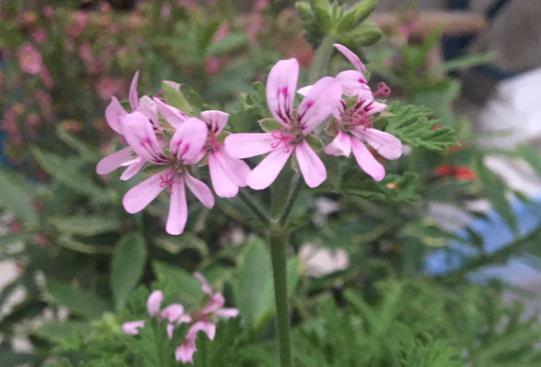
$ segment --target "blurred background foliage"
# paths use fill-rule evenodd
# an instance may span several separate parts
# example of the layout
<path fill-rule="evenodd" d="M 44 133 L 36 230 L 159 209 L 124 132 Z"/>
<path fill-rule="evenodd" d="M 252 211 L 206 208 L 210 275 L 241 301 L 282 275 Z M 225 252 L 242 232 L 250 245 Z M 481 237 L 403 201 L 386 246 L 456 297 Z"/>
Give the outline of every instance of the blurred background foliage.
<path fill-rule="evenodd" d="M 1 229 L 0 259 L 16 265 L 16 274 L 0 292 L 0 365 L 93 366 L 152 365 L 155 342 L 150 334 L 131 342 L 118 331 L 122 322 L 142 315 L 149 289 L 161 289 L 189 307 L 200 296 L 188 273 L 201 270 L 241 313 L 243 319 L 220 324 L 215 342 L 200 338 L 195 366 L 264 366 L 274 366 L 272 274 L 266 247 L 260 239 L 261 231 L 242 215 L 247 210 L 239 200 L 220 201 L 212 212 L 194 203 L 187 232 L 179 238 L 166 236 L 162 231 L 166 202 L 158 201 L 145 214 L 127 216 L 120 203 L 127 186 L 114 175 L 105 178 L 95 175 L 95 162 L 116 144 L 104 121 L 104 109 L 113 94 L 125 99 L 133 72 L 141 70 L 140 91 L 160 95 L 160 80 L 173 80 L 183 84 L 183 92 L 196 108 L 219 107 L 231 111 L 231 131 L 258 130 L 257 120 L 267 116 L 260 85 L 252 81 L 264 80 L 268 66 L 281 57 L 295 57 L 307 68 L 313 59 L 313 47 L 325 32 L 321 8 L 328 2 L 316 0 L 306 3 L 316 11 L 298 17 L 293 3 L 288 1 L 52 1 L 0 1 L 0 80 L 4 166 L 0 172 Z M 414 149 L 399 161 L 388 164 L 389 176 L 378 184 L 362 175 L 353 161 L 327 162 L 330 173 L 328 182 L 316 191 L 304 192 L 293 212 L 295 231 L 291 243 L 288 271 L 293 298 L 294 346 L 298 366 L 539 366 L 541 326 L 535 316 L 524 311 L 524 295 L 499 282 L 473 283 L 468 274 L 521 253 L 536 254 L 541 228 L 523 234 L 512 209 L 510 196 L 526 202 L 527 198 L 511 189 L 483 163 L 488 151 L 477 143 L 471 123 L 457 113 L 454 104 L 460 94 L 461 81 L 447 73 L 485 61 L 486 57 L 453 60 L 434 70 L 429 55 L 439 40 L 437 31 L 422 42 L 411 42 L 396 29 L 381 31 L 371 24 L 362 30 L 383 37 L 381 42 L 365 48 L 367 38 L 348 37 L 347 44 L 365 55 L 373 86 L 383 80 L 393 88 L 391 114 L 378 122 Z M 468 225 L 462 236 L 428 215 L 428 206 L 436 200 L 467 211 L 474 217 L 487 220 L 487 214 L 466 204 L 477 199 L 487 199 L 516 236 L 515 241 L 496 253 L 487 253 L 481 235 Z M 447 275 L 431 276 L 425 272 L 425 259 L 434 251 L 444 248 L 451 240 L 466 246 L 474 256 Z M 314 276 L 310 258 L 302 254 L 305 246 L 346 252 L 349 265 Z M 541 174 L 534 152 L 523 146 L 516 151 L 498 151 L 506 155 L 523 157 Z M 338 56 L 332 59 L 330 75 L 346 65 Z M 517 302 L 503 302 L 502 293 L 516 293 Z M 148 351 L 149 361 L 135 357 L 140 350 Z M 259 198 L 266 203 L 271 193 L 260 193 Z M 277 184 L 287 184 L 287 178 L 281 177 Z M 376 2 L 363 0 L 365 7 Z"/>

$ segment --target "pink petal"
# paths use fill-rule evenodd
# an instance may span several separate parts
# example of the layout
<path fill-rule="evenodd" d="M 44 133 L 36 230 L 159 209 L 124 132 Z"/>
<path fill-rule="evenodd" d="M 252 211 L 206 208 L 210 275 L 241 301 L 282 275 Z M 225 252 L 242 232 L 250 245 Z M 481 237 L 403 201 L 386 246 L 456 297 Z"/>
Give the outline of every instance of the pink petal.
<path fill-rule="evenodd" d="M 216 317 L 227 319 L 237 317 L 239 314 L 239 310 L 234 308 L 223 308 L 218 310 L 214 313 Z"/>
<path fill-rule="evenodd" d="M 127 115 L 124 119 L 124 136 L 127 142 L 137 155 L 148 162 L 159 164 L 166 161 L 165 157 L 150 120 L 142 113 L 137 111 Z"/>
<path fill-rule="evenodd" d="M 193 354 L 197 351 L 195 341 L 195 339 L 188 339 L 190 340 L 185 340 L 180 346 L 175 349 L 175 360 L 186 364 L 189 363 L 193 363 Z"/>
<path fill-rule="evenodd" d="M 212 208 L 215 202 L 214 197 L 211 191 L 207 185 L 203 182 L 187 173 L 184 173 L 184 180 L 186 184 L 190 190 L 204 206 L 208 208 Z"/>
<path fill-rule="evenodd" d="M 377 161 L 364 144 L 360 141 L 356 139 L 351 139 L 352 145 L 352 150 L 358 164 L 362 170 L 372 177 L 375 181 L 380 181 L 384 178 L 385 174 L 385 170 L 383 166 Z"/>
<path fill-rule="evenodd" d="M 158 98 L 154 98 L 154 102 L 156 103 L 157 108 L 159 112 L 170 125 L 174 128 L 179 128 L 182 123 L 188 119 L 188 115 L 174 107 L 169 105 L 162 101 Z"/>
<path fill-rule="evenodd" d="M 370 89 L 364 76 L 361 72 L 354 70 L 347 70 L 343 71 L 336 75 L 336 79 L 342 87 L 342 93 L 347 96 L 357 96 L 363 98 L 373 99 L 373 95 Z"/>
<path fill-rule="evenodd" d="M 179 235 L 183 232 L 187 222 L 188 212 L 185 188 L 183 180 L 177 178 L 171 186 L 171 192 L 168 217 L 166 227 L 166 233 L 173 235 Z"/>
<path fill-rule="evenodd" d="M 145 321 L 140 320 L 138 321 L 133 321 L 122 324 L 122 330 L 124 334 L 132 336 L 136 335 L 139 333 L 139 329 L 144 327 Z"/>
<path fill-rule="evenodd" d="M 164 179 L 173 174 L 171 169 L 167 169 L 158 173 L 157 173 L 138 184 L 129 190 L 124 196 L 123 201 L 123 205 L 126 211 L 131 214 L 137 213 L 144 209 L 149 204 L 167 187 L 164 184 Z"/>
<path fill-rule="evenodd" d="M 122 135 L 122 118 L 126 116 L 127 113 L 122 106 L 116 97 L 113 96 L 110 103 L 107 107 L 105 112 L 106 120 L 108 124 L 111 128 L 113 130 L 118 134 Z"/>
<path fill-rule="evenodd" d="M 169 339 L 172 339 L 174 333 L 175 325 L 169 322 L 166 328 L 166 332 Z"/>
<path fill-rule="evenodd" d="M 303 96 L 306 96 L 312 88 L 313 87 L 312 85 L 308 85 L 308 86 L 303 87 L 297 90 L 297 94 L 298 93 Z"/>
<path fill-rule="evenodd" d="M 285 125 L 289 125 L 291 121 L 294 99 L 298 80 L 299 70 L 299 65 L 297 59 L 289 59 L 287 60 L 281 60 L 276 63 L 271 70 L 267 79 L 266 92 L 268 106 L 270 111 L 277 120 Z"/>
<path fill-rule="evenodd" d="M 202 158 L 202 152 L 207 138 L 208 130 L 206 124 L 202 121 L 196 118 L 189 118 L 176 130 L 170 142 L 170 149 L 172 154 L 180 161 L 189 164 L 194 164 Z"/>
<path fill-rule="evenodd" d="M 335 42 L 334 46 L 337 50 L 343 54 L 353 65 L 357 70 L 361 72 L 365 72 L 366 71 L 366 67 L 365 66 L 358 56 L 348 48 L 346 46 L 336 43 Z"/>
<path fill-rule="evenodd" d="M 218 310 L 222 308 L 225 302 L 225 300 L 222 294 L 218 292 L 213 294 L 212 294 L 206 306 L 203 308 L 202 313 L 205 315 L 211 314 Z"/>
<path fill-rule="evenodd" d="M 335 156 L 342 156 L 349 157 L 351 153 L 351 139 L 349 135 L 341 131 L 339 131 L 336 136 L 330 144 L 325 147 L 324 153 Z"/>
<path fill-rule="evenodd" d="M 136 110 L 139 104 L 138 93 L 137 88 L 139 75 L 139 71 L 137 71 L 134 75 L 134 76 L 131 83 L 129 93 L 129 102 L 133 112 Z"/>
<path fill-rule="evenodd" d="M 145 161 L 140 158 L 136 158 L 129 164 L 120 177 L 120 180 L 125 181 L 129 180 L 139 173 L 144 167 L 146 163 Z"/>
<path fill-rule="evenodd" d="M 159 125 L 158 112 L 157 106 L 153 99 L 145 95 L 139 99 L 139 103 L 138 110 L 150 119 L 153 126 L 156 130 L 161 131 L 161 126 Z"/>
<path fill-rule="evenodd" d="M 198 272 L 194 272 L 194 277 L 198 280 L 202 287 L 202 291 L 206 294 L 208 295 L 212 295 L 213 293 L 213 291 L 210 285 L 207 280 L 202 273 Z"/>
<path fill-rule="evenodd" d="M 265 154 L 273 150 L 273 144 L 276 143 L 276 139 L 272 133 L 240 133 L 238 134 L 232 134 L 226 137 L 225 142 L 226 151 L 231 157 L 243 159 Z"/>
<path fill-rule="evenodd" d="M 160 312 L 160 307 L 164 297 L 163 292 L 159 290 L 154 290 L 150 295 L 147 301 L 147 310 L 150 316 L 157 316 Z"/>
<path fill-rule="evenodd" d="M 366 142 L 372 147 L 382 156 L 387 159 L 391 160 L 395 160 L 401 157 L 403 152 L 403 148 L 402 144 L 400 140 L 394 136 L 388 133 L 372 128 L 368 128 L 360 132 Z"/>
<path fill-rule="evenodd" d="M 192 325 L 189 330 L 187 335 L 187 339 L 191 340 L 195 340 L 198 332 L 201 331 L 205 332 L 207 336 L 211 342 L 214 338 L 216 333 L 216 326 L 214 323 L 207 321 L 198 321 Z"/>
<path fill-rule="evenodd" d="M 219 162 L 216 157 L 216 153 L 209 153 L 208 158 L 208 163 L 210 176 L 213 188 L 216 193 L 219 197 L 228 198 L 235 197 L 238 193 L 239 187 L 236 183 L 231 180 L 229 176 Z"/>
<path fill-rule="evenodd" d="M 228 176 L 237 186 L 241 187 L 245 187 L 247 184 L 247 178 L 251 171 L 249 166 L 243 161 L 239 159 L 234 158 L 228 155 L 223 148 L 214 152 L 215 158 Z"/>
<path fill-rule="evenodd" d="M 255 190 L 263 190 L 271 185 L 280 173 L 292 153 L 292 149 L 288 148 L 286 149 L 281 145 L 264 158 L 252 171 L 248 177 L 248 186 Z"/>
<path fill-rule="evenodd" d="M 316 82 L 299 106 L 298 111 L 299 119 L 304 135 L 308 134 L 316 128 L 328 117 L 336 110 L 341 99 L 341 86 L 333 77 L 325 77 Z"/>
<path fill-rule="evenodd" d="M 127 147 L 125 148 L 106 156 L 99 161 L 96 167 L 96 172 L 100 175 L 104 175 L 108 174 L 112 172 L 118 168 L 124 163 L 132 159 L 133 159 L 133 152 L 131 148 Z"/>
<path fill-rule="evenodd" d="M 318 156 L 304 139 L 302 142 L 297 145 L 295 151 L 300 170 L 306 183 L 310 188 L 314 188 L 320 185 L 327 177 L 327 173 L 324 164 Z"/>
<path fill-rule="evenodd" d="M 172 304 L 164 308 L 161 312 L 161 317 L 168 320 L 170 323 L 177 321 L 184 312 L 184 307 L 180 304 Z"/>
<path fill-rule="evenodd" d="M 229 114 L 218 110 L 209 110 L 207 111 L 202 111 L 201 116 L 202 120 L 206 123 L 210 131 L 214 133 L 220 133 L 228 122 Z"/>

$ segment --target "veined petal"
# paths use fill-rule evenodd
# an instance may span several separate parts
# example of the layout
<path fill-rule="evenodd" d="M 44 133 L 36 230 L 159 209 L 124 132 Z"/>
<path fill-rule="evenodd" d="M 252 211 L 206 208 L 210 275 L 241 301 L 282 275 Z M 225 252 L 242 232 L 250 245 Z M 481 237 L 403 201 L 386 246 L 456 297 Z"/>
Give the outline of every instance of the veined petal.
<path fill-rule="evenodd" d="M 123 201 L 123 205 L 126 211 L 132 214 L 137 213 L 144 209 L 149 204 L 165 189 L 164 180 L 168 177 L 173 174 L 172 170 L 167 169 L 157 173 L 143 181 L 132 188 L 124 195 Z"/>
<path fill-rule="evenodd" d="M 174 128 L 179 128 L 183 122 L 187 120 L 189 117 L 188 115 L 174 107 L 169 105 L 162 101 L 158 98 L 154 98 L 154 102 L 156 103 L 157 108 L 159 112 L 170 125 Z"/>
<path fill-rule="evenodd" d="M 127 115 L 123 120 L 124 122 L 124 136 L 127 142 L 137 155 L 146 161 L 157 164 L 164 163 L 166 159 L 156 135 L 151 122 L 143 113 L 137 111 Z"/>
<path fill-rule="evenodd" d="M 209 170 L 213 188 L 217 195 L 221 197 L 227 198 L 231 198 L 237 195 L 239 190 L 239 186 L 234 182 L 230 178 L 216 157 L 217 153 L 209 153 L 208 158 L 208 162 Z"/>
<path fill-rule="evenodd" d="M 216 159 L 224 171 L 233 183 L 240 187 L 245 187 L 247 184 L 247 178 L 251 171 L 249 166 L 243 161 L 239 159 L 231 157 L 230 154 L 229 156 L 222 145 L 221 148 L 213 153 Z"/>
<path fill-rule="evenodd" d="M 159 123 L 158 113 L 158 109 L 156 104 L 153 99 L 146 95 L 140 98 L 139 103 L 138 110 L 148 117 L 151 122 L 156 131 L 161 131 L 161 127 Z"/>
<path fill-rule="evenodd" d="M 137 71 L 134 75 L 134 76 L 131 82 L 129 93 L 129 102 L 132 109 L 132 111 L 134 111 L 138 108 L 139 102 L 137 87 L 138 85 L 139 71 Z"/>
<path fill-rule="evenodd" d="M 138 157 L 131 162 L 123 172 L 121 176 L 120 175 L 120 180 L 125 181 L 129 180 L 139 173 L 144 167 L 146 163 L 144 160 Z"/>
<path fill-rule="evenodd" d="M 120 135 L 122 135 L 122 118 L 126 116 L 127 113 L 122 106 L 116 97 L 113 96 L 110 103 L 107 107 L 105 112 L 106 120 L 111 129 Z"/>
<path fill-rule="evenodd" d="M 268 106 L 271 113 L 277 120 L 285 125 L 290 125 L 294 100 L 299 74 L 299 65 L 297 60 L 293 58 L 292 59 L 282 60 L 278 61 L 271 70 L 268 77 L 266 87 L 266 93 Z"/>
<path fill-rule="evenodd" d="M 208 208 L 212 208 L 215 202 L 214 197 L 211 191 L 207 185 L 203 182 L 187 173 L 184 173 L 184 180 L 186 184 L 190 190 L 203 205 Z"/>
<path fill-rule="evenodd" d="M 96 167 L 96 172 L 100 175 L 104 175 L 108 174 L 112 172 L 118 168 L 124 163 L 132 159 L 133 159 L 133 151 L 129 146 L 118 151 L 108 155 L 101 159 L 98 163 Z"/>
<path fill-rule="evenodd" d="M 300 170 L 306 183 L 310 188 L 314 188 L 320 185 L 327 177 L 326 169 L 322 161 L 305 140 L 304 140 L 296 146 L 295 151 Z"/>
<path fill-rule="evenodd" d="M 218 110 L 210 110 L 206 111 L 202 111 L 201 116 L 202 120 L 206 123 L 210 131 L 216 134 L 221 132 L 227 123 L 228 122 L 229 114 Z"/>
<path fill-rule="evenodd" d="M 388 133 L 372 128 L 368 128 L 360 131 L 361 135 L 368 144 L 372 147 L 383 157 L 390 160 L 394 160 L 399 159 L 403 152 L 403 147 L 401 141 L 394 136 Z"/>
<path fill-rule="evenodd" d="M 180 235 L 184 230 L 188 216 L 188 211 L 185 188 L 184 181 L 179 178 L 175 178 L 171 186 L 171 192 L 168 217 L 166 227 L 166 232 L 172 235 Z"/>
<path fill-rule="evenodd" d="M 255 190 L 263 190 L 271 185 L 280 173 L 293 151 L 291 148 L 284 149 L 281 144 L 277 149 L 268 154 L 252 171 L 248 177 L 248 181 L 247 182 L 249 187 Z"/>
<path fill-rule="evenodd" d="M 299 120 L 304 134 L 305 136 L 311 132 L 336 110 L 341 98 L 341 86 L 333 77 L 325 77 L 316 82 L 299 106 L 298 111 Z"/>
<path fill-rule="evenodd" d="M 351 139 L 352 146 L 352 150 L 356 160 L 361 169 L 369 175 L 376 181 L 380 181 L 384 178 L 385 174 L 385 170 L 383 166 L 378 162 L 365 145 L 360 141 L 356 139 Z"/>
<path fill-rule="evenodd" d="M 189 118 L 176 130 L 170 142 L 170 149 L 172 154 L 180 161 L 189 164 L 194 164 L 203 157 L 201 153 L 206 142 L 208 131 L 206 124 L 202 121 L 196 118 Z"/>
<path fill-rule="evenodd" d="M 139 333 L 139 329 L 144 327 L 145 321 L 141 320 L 137 320 L 139 321 L 133 321 L 122 324 L 122 330 L 124 334 L 132 336 L 136 335 Z"/>
<path fill-rule="evenodd" d="M 150 295 L 147 301 L 147 310 L 150 316 L 155 316 L 159 314 L 161 305 L 162 302 L 164 297 L 163 292 L 159 290 L 154 290 Z"/>
<path fill-rule="evenodd" d="M 349 135 L 341 131 L 339 131 L 336 136 L 330 144 L 325 147 L 324 153 L 335 156 L 342 156 L 349 157 L 351 153 L 351 139 Z"/>
<path fill-rule="evenodd" d="M 342 93 L 347 96 L 357 96 L 360 98 L 366 98 L 373 99 L 373 95 L 367 83 L 366 79 L 362 73 L 358 71 L 354 70 L 348 70 L 340 72 L 336 75 L 336 79 L 342 87 Z"/>
<path fill-rule="evenodd" d="M 355 53 L 345 46 L 337 43 L 335 43 L 334 46 L 338 51 L 342 53 L 342 55 L 346 57 L 358 71 L 362 72 L 366 72 L 366 67 L 360 59 Z"/>
<path fill-rule="evenodd" d="M 273 146 L 277 141 L 277 140 L 272 133 L 239 133 L 237 134 L 232 134 L 226 137 L 225 142 L 225 147 L 228 154 L 232 157 L 241 159 L 248 158 L 268 153 L 274 149 Z"/>
<path fill-rule="evenodd" d="M 170 323 L 176 322 L 184 312 L 184 307 L 180 304 L 171 304 L 162 310 L 160 315 L 163 319 L 167 319 Z"/>

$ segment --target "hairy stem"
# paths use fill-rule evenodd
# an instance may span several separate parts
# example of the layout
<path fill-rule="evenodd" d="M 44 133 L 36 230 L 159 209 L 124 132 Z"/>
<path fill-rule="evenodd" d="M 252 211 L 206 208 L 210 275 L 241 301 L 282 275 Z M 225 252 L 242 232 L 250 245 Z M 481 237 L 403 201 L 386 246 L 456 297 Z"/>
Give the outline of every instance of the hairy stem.
<path fill-rule="evenodd" d="M 279 225 L 283 227 L 286 225 L 294 205 L 299 194 L 302 186 L 302 181 L 300 178 L 300 174 L 296 173 L 291 182 L 291 188 L 285 204 L 284 209 L 279 218 Z"/>
<path fill-rule="evenodd" d="M 275 297 L 277 328 L 279 344 L 280 367 L 292 367 L 292 359 L 290 339 L 289 310 L 287 288 L 287 264 L 286 249 L 288 234 L 282 230 L 272 230 L 268 236 L 268 241 L 270 246 L 271 254 Z"/>

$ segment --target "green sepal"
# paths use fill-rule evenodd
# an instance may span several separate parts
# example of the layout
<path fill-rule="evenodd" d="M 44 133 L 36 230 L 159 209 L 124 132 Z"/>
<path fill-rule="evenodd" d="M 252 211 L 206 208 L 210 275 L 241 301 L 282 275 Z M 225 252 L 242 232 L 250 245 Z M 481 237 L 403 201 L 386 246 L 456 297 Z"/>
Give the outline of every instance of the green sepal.
<path fill-rule="evenodd" d="M 323 141 L 318 137 L 314 135 L 309 135 L 306 139 L 310 146 L 317 152 L 321 151 L 324 147 L 325 145 Z"/>
<path fill-rule="evenodd" d="M 162 88 L 164 95 L 165 101 L 170 105 L 188 114 L 193 114 L 193 109 L 181 91 L 180 84 L 174 82 L 168 81 L 162 81 Z"/>
<path fill-rule="evenodd" d="M 280 129 L 283 127 L 276 119 L 272 118 L 266 118 L 259 120 L 258 123 L 263 131 L 268 132 L 272 132 Z"/>

